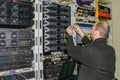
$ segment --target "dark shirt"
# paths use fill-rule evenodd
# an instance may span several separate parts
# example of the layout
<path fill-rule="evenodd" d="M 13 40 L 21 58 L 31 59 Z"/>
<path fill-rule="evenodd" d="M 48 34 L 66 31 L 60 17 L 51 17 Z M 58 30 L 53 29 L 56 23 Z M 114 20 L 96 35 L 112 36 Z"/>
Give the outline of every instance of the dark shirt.
<path fill-rule="evenodd" d="M 114 48 L 108 45 L 107 46 L 106 40 L 105 38 L 101 38 L 97 39 L 93 42 L 90 44 L 89 45 L 90 41 L 85 37 L 82 39 L 83 43 L 87 44 L 82 47 L 80 46 L 74 46 L 74 44 L 72 39 L 73 38 L 69 36 L 67 40 L 67 50 L 69 55 L 76 60 L 81 63 L 81 67 L 79 71 L 79 73 L 78 80 L 112 80 L 114 78 L 115 66 L 115 52 Z"/>

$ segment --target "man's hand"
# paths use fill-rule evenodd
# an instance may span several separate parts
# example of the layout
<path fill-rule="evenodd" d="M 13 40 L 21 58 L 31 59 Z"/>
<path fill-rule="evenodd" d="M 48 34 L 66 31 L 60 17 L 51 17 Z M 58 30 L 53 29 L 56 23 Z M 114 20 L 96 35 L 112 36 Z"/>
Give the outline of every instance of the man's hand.
<path fill-rule="evenodd" d="M 82 30 L 79 25 L 74 25 L 73 27 L 76 32 L 83 38 L 85 35 L 83 31 Z"/>
<path fill-rule="evenodd" d="M 72 36 L 73 32 L 73 26 L 68 26 L 67 30 L 66 28 L 66 32 L 67 32 L 69 36 Z"/>

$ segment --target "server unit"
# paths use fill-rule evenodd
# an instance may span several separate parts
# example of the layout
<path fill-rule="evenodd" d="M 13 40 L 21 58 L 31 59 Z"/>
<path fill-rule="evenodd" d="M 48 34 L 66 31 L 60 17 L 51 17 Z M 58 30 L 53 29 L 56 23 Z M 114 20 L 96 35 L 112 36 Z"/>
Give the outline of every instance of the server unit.
<path fill-rule="evenodd" d="M 34 10 L 33 3 L 29 1 L 19 0 L 4 0 L 0 1 L 0 80 L 25 80 L 26 78 L 30 78 L 34 77 L 34 72 L 31 70 L 33 58 L 33 54 L 32 47 L 34 44 L 34 32 L 31 27 L 32 27 L 33 23 L 33 16 L 34 18 L 33 12 Z M 30 77 L 31 73 L 33 75 Z M 28 68 L 28 72 L 27 70 Z"/>
<path fill-rule="evenodd" d="M 64 41 L 64 37 L 65 29 L 71 24 L 71 20 L 70 13 L 71 11 L 69 6 L 57 4 L 49 1 L 44 1 L 43 4 L 43 24 L 44 32 L 43 30 L 44 38 L 44 52 L 60 51 L 65 50 L 66 48 Z"/>

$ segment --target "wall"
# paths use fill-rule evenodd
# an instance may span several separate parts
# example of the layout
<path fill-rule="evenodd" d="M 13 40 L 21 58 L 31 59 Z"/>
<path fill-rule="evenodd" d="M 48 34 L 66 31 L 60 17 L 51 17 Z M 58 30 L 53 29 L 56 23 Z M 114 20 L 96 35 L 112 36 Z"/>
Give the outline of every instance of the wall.
<path fill-rule="evenodd" d="M 116 51 L 116 78 L 118 78 L 118 80 L 120 80 L 120 0 L 111 0 L 112 2 L 112 13 L 113 27 L 113 45 Z"/>

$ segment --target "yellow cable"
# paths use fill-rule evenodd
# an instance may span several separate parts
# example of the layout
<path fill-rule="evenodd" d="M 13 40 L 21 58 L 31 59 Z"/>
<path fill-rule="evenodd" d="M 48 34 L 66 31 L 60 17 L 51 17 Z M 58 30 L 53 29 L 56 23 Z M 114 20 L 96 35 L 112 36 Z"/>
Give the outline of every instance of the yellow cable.
<path fill-rule="evenodd" d="M 66 36 L 66 32 L 64 32 L 64 43 L 67 44 Z"/>

